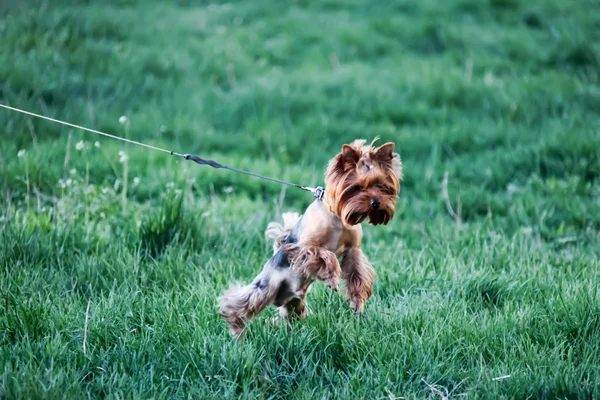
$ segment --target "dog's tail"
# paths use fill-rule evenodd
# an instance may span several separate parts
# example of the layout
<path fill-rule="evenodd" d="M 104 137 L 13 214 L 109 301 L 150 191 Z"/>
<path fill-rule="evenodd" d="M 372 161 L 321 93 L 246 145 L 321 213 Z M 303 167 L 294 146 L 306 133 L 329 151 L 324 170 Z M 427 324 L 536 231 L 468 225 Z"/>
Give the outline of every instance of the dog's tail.
<path fill-rule="evenodd" d="M 289 234 L 300 219 L 301 215 L 295 212 L 287 212 L 282 214 L 283 221 L 283 225 L 277 222 L 271 222 L 269 223 L 265 232 L 265 236 L 269 239 L 274 239 L 273 249 L 274 253 L 279 249 L 285 240 L 288 234 Z"/>
<path fill-rule="evenodd" d="M 249 285 L 235 284 L 228 289 L 218 298 L 219 306 L 219 314 L 226 319 L 229 325 L 232 336 L 239 337 L 245 328 L 245 321 L 249 320 L 259 313 L 274 301 L 281 284 L 281 278 L 276 274 L 268 276 L 261 274 Z"/>

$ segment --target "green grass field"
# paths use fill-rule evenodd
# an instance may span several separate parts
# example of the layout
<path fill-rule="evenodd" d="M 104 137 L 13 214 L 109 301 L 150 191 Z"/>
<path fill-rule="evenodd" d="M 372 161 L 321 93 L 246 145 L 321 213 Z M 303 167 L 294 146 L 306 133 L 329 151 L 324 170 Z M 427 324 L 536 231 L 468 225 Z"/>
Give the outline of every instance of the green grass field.
<path fill-rule="evenodd" d="M 268 323 L 274 308 L 256 318 L 244 343 L 233 342 L 216 311 L 216 298 L 231 281 L 252 279 L 272 251 L 262 232 L 285 211 L 302 211 L 312 200 L 310 193 L 222 170 L 212 170 L 175 157 L 0 109 L 0 398 L 400 399 L 443 398 L 567 399 L 600 398 L 600 3 L 593 0 L 305 1 L 116 1 L 0 1 L 0 102 L 183 153 L 195 153 L 236 167 L 306 185 L 321 185 L 326 162 L 347 142 L 359 138 L 395 141 L 404 164 L 405 176 L 397 215 L 387 227 L 366 226 L 363 247 L 378 273 L 374 294 L 361 318 L 355 317 L 342 297 L 318 282 L 308 298 L 313 314 L 292 328 Z"/>

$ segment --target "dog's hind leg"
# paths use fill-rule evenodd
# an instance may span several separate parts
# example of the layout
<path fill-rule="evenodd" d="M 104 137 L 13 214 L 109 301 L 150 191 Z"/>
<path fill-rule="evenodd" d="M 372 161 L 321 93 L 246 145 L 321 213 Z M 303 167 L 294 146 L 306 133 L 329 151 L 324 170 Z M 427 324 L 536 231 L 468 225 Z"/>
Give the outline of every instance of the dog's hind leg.
<path fill-rule="evenodd" d="M 303 319 L 308 315 L 308 307 L 306 303 L 306 296 L 309 289 L 313 282 L 311 281 L 306 281 L 296 293 L 296 297 L 291 298 L 289 301 L 279 308 L 280 317 L 290 320 Z"/>
<path fill-rule="evenodd" d="M 281 317 L 290 320 L 301 319 L 305 318 L 307 314 L 307 310 L 305 300 L 301 298 L 294 298 L 278 309 Z"/>
<path fill-rule="evenodd" d="M 281 307 L 293 298 L 304 294 L 300 287 L 300 280 L 297 274 L 289 267 L 280 267 L 287 264 L 287 255 L 281 251 L 268 261 L 263 270 L 250 285 L 236 285 L 227 290 L 218 300 L 220 308 L 219 314 L 227 320 L 232 336 L 239 337 L 243 332 L 247 322 L 271 304 Z"/>
<path fill-rule="evenodd" d="M 236 338 L 240 337 L 243 333 L 246 327 L 246 323 L 267 307 L 275 302 L 283 282 L 283 281 L 276 276 L 270 276 L 262 272 L 250 285 L 235 285 L 226 290 L 222 296 L 218 298 L 219 306 L 219 314 L 224 317 L 229 325 L 231 335 Z"/>

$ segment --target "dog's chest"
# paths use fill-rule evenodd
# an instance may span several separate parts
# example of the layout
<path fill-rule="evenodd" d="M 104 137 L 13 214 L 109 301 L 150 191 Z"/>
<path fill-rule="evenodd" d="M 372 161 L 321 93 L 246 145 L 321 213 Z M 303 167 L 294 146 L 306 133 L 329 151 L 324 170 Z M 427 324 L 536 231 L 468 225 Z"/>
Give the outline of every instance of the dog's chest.
<path fill-rule="evenodd" d="M 320 201 L 316 201 L 309 206 L 302 218 L 300 236 L 299 241 L 303 243 L 308 243 L 322 247 L 334 252 L 337 250 L 338 244 L 344 230 L 343 224 L 339 218 L 335 217 Z"/>

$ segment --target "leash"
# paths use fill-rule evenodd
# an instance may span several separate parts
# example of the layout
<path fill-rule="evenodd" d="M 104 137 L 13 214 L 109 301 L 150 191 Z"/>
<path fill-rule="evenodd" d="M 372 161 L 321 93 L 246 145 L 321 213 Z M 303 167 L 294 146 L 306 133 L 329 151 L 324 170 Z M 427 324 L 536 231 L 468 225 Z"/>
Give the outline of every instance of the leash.
<path fill-rule="evenodd" d="M 312 192 L 318 200 L 323 200 L 324 193 L 324 189 L 319 186 L 315 188 L 288 182 L 281 180 L 228 166 L 209 159 L 204 159 L 196 155 L 184 154 L 135 141 L 78 125 L 34 113 L 2 104 L 0 104 L 0 107 L 17 112 L 67 126 L 86 131 L 107 137 L 136 145 L 163 152 L 189 160 L 193 161 L 200 165 L 207 165 L 216 169 L 225 169 L 234 172 L 243 174 L 293 187 L 303 190 Z"/>

